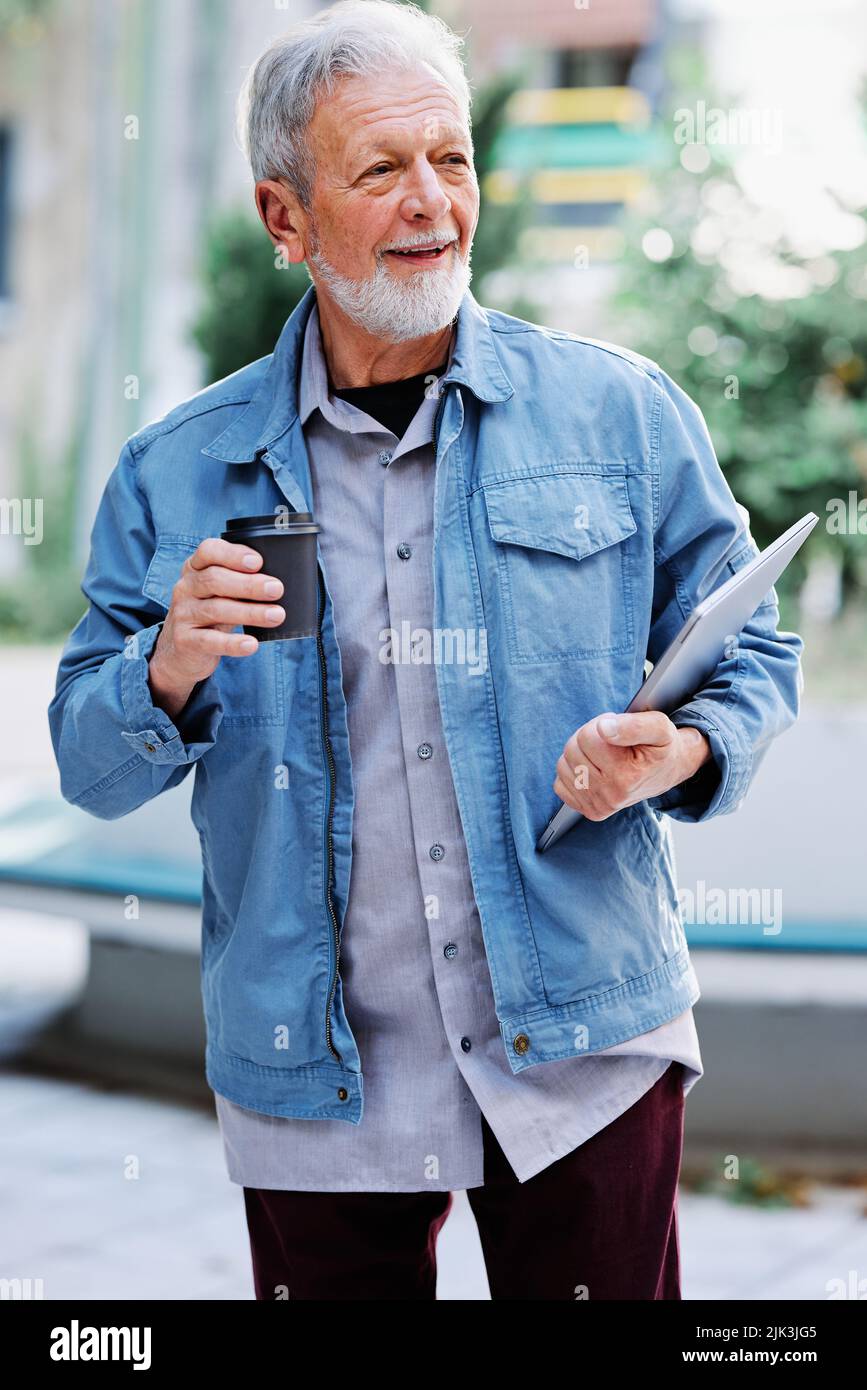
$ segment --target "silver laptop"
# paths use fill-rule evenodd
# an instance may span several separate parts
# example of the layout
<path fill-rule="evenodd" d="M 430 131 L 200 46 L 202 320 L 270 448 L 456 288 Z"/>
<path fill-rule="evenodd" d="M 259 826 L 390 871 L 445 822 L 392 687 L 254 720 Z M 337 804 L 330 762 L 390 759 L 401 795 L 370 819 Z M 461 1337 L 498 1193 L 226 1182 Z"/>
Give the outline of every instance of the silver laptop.
<path fill-rule="evenodd" d="M 811 511 L 699 604 L 649 674 L 627 708 L 627 712 L 661 711 L 669 713 L 688 701 L 715 670 L 723 655 L 727 644 L 747 623 L 819 520 Z M 543 853 L 583 816 L 565 804 L 553 816 L 537 842 L 536 850 Z"/>

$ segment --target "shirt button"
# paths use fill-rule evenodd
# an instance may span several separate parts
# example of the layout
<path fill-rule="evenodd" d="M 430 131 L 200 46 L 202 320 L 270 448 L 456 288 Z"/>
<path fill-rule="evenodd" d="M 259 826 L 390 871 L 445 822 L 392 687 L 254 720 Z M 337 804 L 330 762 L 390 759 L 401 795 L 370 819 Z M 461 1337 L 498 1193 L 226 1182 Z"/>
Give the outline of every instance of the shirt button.
<path fill-rule="evenodd" d="M 392 453 L 387 450 L 382 450 L 378 456 L 378 460 L 382 466 L 387 466 L 392 457 Z"/>
<path fill-rule="evenodd" d="M 417 749 L 417 753 L 420 758 L 426 760 L 432 756 L 432 748 L 431 744 L 427 742 L 422 742 Z"/>
<path fill-rule="evenodd" d="M 464 1036 L 461 1040 L 460 1044 L 462 1049 L 465 1053 L 469 1052 L 472 1046 L 471 1041 L 468 1037 Z"/>
<path fill-rule="evenodd" d="M 429 853 L 431 858 L 436 861 L 440 860 L 444 855 L 445 851 L 442 845 L 436 843 L 430 847 Z"/>
<path fill-rule="evenodd" d="M 403 560 L 408 560 L 411 556 L 412 550 L 409 544 L 401 542 L 397 547 L 397 556 Z"/>
<path fill-rule="evenodd" d="M 444 948 L 443 953 L 446 958 L 450 960 L 455 958 L 458 952 L 458 946 L 453 942 L 448 942 Z"/>
<path fill-rule="evenodd" d="M 520 1033 L 513 1039 L 513 1046 L 516 1053 L 521 1054 L 526 1053 L 530 1046 L 530 1042 L 529 1038 L 526 1034 Z"/>

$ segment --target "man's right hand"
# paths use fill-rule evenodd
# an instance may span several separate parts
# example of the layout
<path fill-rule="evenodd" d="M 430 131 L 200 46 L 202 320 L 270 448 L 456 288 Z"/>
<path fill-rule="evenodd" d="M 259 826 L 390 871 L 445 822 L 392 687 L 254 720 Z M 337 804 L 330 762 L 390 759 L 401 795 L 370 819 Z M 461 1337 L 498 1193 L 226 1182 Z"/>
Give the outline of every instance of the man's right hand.
<path fill-rule="evenodd" d="M 153 702 L 173 719 L 184 707 L 196 684 L 211 675 L 223 656 L 244 657 L 258 650 L 257 638 L 231 631 L 238 624 L 262 627 L 279 626 L 286 616 L 283 608 L 273 603 L 283 595 L 283 583 L 275 577 L 254 572 L 262 565 L 262 556 L 246 545 L 209 536 L 184 562 L 179 580 L 174 586 L 171 604 L 149 661 L 149 684 Z"/>

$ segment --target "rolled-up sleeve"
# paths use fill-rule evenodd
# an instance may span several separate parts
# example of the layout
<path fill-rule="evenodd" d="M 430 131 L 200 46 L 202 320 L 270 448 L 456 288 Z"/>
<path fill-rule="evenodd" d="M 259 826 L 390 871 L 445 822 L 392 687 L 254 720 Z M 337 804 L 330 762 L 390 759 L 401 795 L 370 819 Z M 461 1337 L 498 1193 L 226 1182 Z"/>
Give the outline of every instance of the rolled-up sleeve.
<path fill-rule="evenodd" d="M 696 606 L 760 552 L 749 532 L 749 516 L 737 503 L 720 468 L 701 412 L 682 390 L 660 370 L 654 434 L 658 481 L 654 534 L 655 582 L 647 658 L 655 664 Z M 800 660 L 804 642 L 797 634 L 780 630 L 777 592 L 772 588 L 703 686 L 670 716 L 674 725 L 696 727 L 708 737 L 712 756 L 691 779 L 647 801 L 652 808 L 685 822 L 701 822 L 739 808 L 772 741 L 797 720 L 803 684 Z"/>
<path fill-rule="evenodd" d="M 179 784 L 194 762 L 215 744 L 223 710 L 214 676 L 197 684 L 182 711 L 172 719 L 153 702 L 148 681 L 148 665 L 166 613 L 141 591 L 156 546 L 150 511 L 139 484 L 136 457 L 127 441 L 105 488 L 91 532 L 89 557 L 81 587 L 89 606 L 63 646 L 54 694 L 47 714 L 64 798 L 99 818 L 112 819 L 125 815 L 164 790 Z"/>

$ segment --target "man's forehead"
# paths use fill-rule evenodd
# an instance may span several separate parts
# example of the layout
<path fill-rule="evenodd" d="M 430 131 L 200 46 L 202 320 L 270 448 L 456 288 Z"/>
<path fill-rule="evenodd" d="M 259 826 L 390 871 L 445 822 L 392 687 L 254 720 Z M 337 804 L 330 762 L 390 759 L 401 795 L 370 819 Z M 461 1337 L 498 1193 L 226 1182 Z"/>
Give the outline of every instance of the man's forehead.
<path fill-rule="evenodd" d="M 368 151 L 374 151 L 388 145 L 396 147 L 410 142 L 415 143 L 421 138 L 430 143 L 440 143 L 448 141 L 460 141 L 469 146 L 470 136 L 466 125 L 450 120 L 441 120 L 429 115 L 420 115 L 409 119 L 377 121 L 346 132 L 346 143 L 353 155 L 362 155 Z"/>

